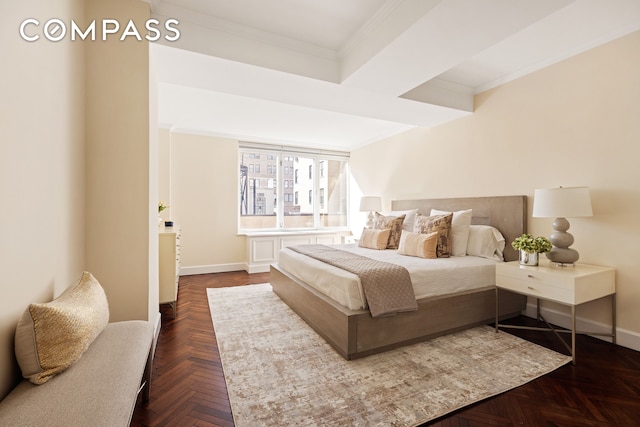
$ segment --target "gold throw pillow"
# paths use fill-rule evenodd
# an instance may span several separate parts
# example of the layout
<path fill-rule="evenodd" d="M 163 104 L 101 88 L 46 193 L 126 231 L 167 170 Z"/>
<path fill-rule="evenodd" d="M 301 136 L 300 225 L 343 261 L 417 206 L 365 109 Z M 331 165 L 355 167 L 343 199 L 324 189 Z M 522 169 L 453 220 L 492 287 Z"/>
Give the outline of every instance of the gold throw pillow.
<path fill-rule="evenodd" d="M 109 311 L 107 299 L 103 289 L 97 280 L 89 272 L 84 272 L 78 283 L 66 290 L 56 299 L 48 303 L 35 303 L 28 306 L 18 324 L 15 336 L 15 349 L 17 360 L 23 375 L 35 384 L 43 384 L 55 375 L 65 370 L 81 357 L 84 352 L 102 331 L 109 321 Z"/>
<path fill-rule="evenodd" d="M 386 249 L 391 229 L 380 230 L 376 230 L 364 228 L 361 236 L 359 242 L 359 246 L 362 247 L 372 249 L 382 250 Z"/>
<path fill-rule="evenodd" d="M 433 259 L 437 258 L 436 249 L 438 241 L 438 232 L 434 232 L 425 234 L 403 231 L 400 240 L 398 251 L 399 254 L 424 258 L 429 259 Z"/>

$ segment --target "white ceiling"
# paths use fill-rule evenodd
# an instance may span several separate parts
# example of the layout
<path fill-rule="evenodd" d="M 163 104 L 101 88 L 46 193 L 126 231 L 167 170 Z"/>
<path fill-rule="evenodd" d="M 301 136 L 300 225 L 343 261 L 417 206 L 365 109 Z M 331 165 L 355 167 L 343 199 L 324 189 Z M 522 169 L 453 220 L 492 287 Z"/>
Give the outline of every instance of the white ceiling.
<path fill-rule="evenodd" d="M 171 18 L 179 19 L 180 39 L 174 43 L 162 40 L 151 47 L 152 66 L 158 83 L 158 111 L 160 124 L 184 132 L 194 132 L 250 140 L 351 150 L 417 126 L 433 126 L 473 113 L 473 95 L 634 31 L 640 30 L 640 0 L 227 0 L 150 0 L 153 16 L 162 21 Z"/>

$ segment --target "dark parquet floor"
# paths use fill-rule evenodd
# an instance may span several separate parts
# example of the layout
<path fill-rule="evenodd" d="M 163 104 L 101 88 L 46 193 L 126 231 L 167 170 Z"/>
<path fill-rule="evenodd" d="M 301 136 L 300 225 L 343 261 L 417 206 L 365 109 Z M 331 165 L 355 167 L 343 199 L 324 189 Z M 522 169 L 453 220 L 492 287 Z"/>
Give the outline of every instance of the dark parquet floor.
<path fill-rule="evenodd" d="M 566 365 L 547 375 L 515 389 L 462 409 L 425 425 L 441 427 L 508 426 L 640 426 L 640 353 L 587 336 L 577 336 L 577 365 Z M 168 306 L 161 307 L 162 325 L 155 356 L 150 401 L 146 403 L 139 402 L 135 410 L 131 426 L 233 426 L 233 420 L 206 296 L 206 288 L 233 286 L 269 282 L 269 273 L 248 275 L 245 271 L 180 277 L 176 319 L 171 318 L 172 312 Z M 560 352 L 566 352 L 553 334 L 545 332 L 509 330 L 510 332 Z M 512 319 L 513 324 L 533 324 L 534 320 L 524 317 Z"/>

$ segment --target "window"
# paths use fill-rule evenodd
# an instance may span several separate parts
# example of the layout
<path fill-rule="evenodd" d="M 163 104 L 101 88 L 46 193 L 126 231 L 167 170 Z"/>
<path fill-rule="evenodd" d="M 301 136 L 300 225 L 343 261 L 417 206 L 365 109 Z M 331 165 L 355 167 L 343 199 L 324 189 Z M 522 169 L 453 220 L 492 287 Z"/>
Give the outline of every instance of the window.
<path fill-rule="evenodd" d="M 339 228 L 348 226 L 348 153 L 323 151 L 315 149 L 309 149 L 242 142 L 239 146 L 239 231 L 291 229 Z M 298 173 L 308 169 L 308 176 Z"/>

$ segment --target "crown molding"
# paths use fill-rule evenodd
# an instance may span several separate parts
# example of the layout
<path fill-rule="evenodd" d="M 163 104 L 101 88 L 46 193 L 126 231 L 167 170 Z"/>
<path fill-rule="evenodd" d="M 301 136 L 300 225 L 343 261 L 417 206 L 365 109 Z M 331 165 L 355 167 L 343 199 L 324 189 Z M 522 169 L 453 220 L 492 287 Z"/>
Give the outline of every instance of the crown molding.
<path fill-rule="evenodd" d="M 405 2 L 405 0 L 388 0 L 363 26 L 359 28 L 357 32 L 339 49 L 338 54 L 339 58 L 343 58 L 354 51 L 366 41 L 375 32 L 380 28 L 381 24 L 387 20 L 399 6 Z"/>
<path fill-rule="evenodd" d="M 574 48 L 566 51 L 561 54 L 536 63 L 520 69 L 499 78 L 476 87 L 474 91 L 474 95 L 489 90 L 537 71 L 594 48 L 629 34 L 640 30 L 640 24 L 634 24 L 611 33 L 604 37 L 597 38 Z"/>

